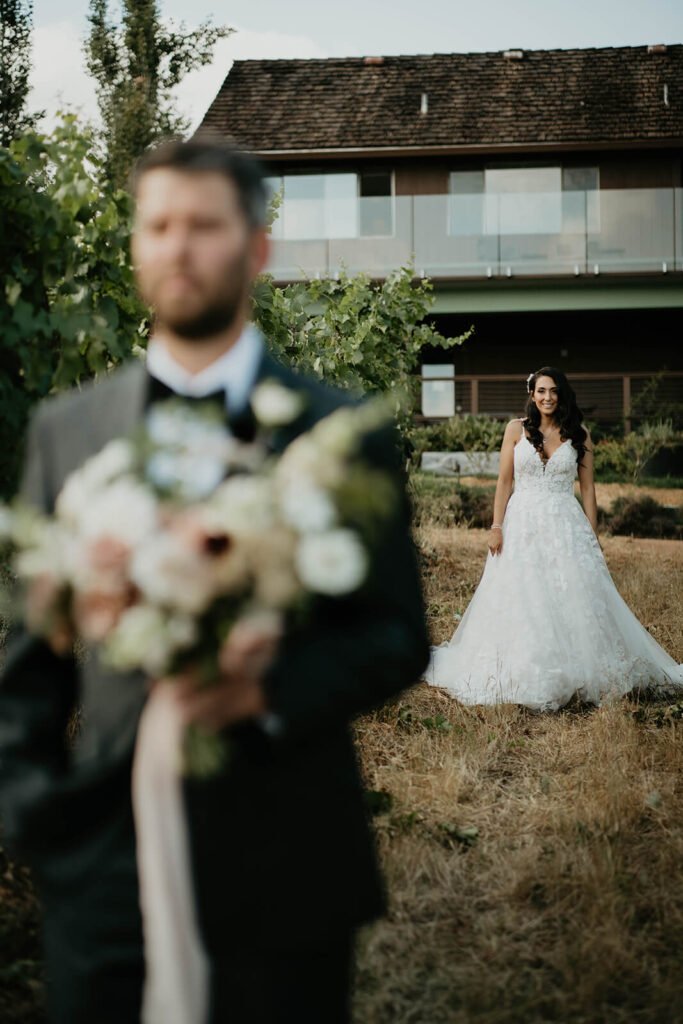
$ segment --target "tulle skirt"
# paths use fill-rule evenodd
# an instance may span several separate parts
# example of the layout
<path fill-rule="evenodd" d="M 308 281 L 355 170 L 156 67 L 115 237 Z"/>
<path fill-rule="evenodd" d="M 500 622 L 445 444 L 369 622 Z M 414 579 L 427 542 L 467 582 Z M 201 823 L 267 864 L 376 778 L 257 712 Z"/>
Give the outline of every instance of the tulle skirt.
<path fill-rule="evenodd" d="M 538 711 L 556 710 L 574 697 L 595 704 L 638 688 L 657 687 L 672 690 L 683 686 L 683 669 L 661 647 L 633 615 L 615 587 L 592 529 L 574 494 L 548 494 L 541 502 L 537 494 L 514 493 L 509 502 L 503 526 L 503 552 L 488 557 L 482 579 L 451 641 L 433 648 L 425 678 L 429 684 L 447 689 L 451 695 L 466 704 L 517 703 Z"/>

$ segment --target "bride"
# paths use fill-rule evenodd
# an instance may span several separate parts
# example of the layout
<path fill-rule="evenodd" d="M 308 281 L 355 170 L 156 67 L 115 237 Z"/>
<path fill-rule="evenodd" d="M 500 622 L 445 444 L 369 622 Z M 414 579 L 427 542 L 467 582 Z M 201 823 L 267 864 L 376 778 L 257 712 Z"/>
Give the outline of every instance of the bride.
<path fill-rule="evenodd" d="M 537 711 L 556 710 L 576 695 L 583 702 L 599 704 L 604 698 L 651 686 L 666 689 L 683 686 L 683 671 L 640 624 L 617 592 L 608 570 L 597 537 L 597 514 L 591 441 L 573 391 L 561 370 L 546 366 L 529 376 L 526 418 L 509 422 L 504 434 L 487 563 L 477 590 L 451 641 L 434 648 L 425 677 L 430 684 L 447 689 L 453 697 L 467 704 L 518 703 Z M 583 510 L 574 495 L 574 479 L 578 471 Z"/>

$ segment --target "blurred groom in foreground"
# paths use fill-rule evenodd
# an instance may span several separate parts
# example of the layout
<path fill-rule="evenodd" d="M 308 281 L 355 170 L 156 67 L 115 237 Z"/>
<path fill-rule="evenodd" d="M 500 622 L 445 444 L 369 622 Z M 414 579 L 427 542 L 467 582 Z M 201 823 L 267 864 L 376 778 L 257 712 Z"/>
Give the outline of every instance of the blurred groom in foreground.
<path fill-rule="evenodd" d="M 208 970 L 205 1010 L 193 1021 L 171 1006 L 163 1019 L 146 1015 L 146 1024 L 337 1024 L 346 1023 L 354 931 L 383 910 L 383 896 L 348 725 L 353 717 L 394 695 L 418 678 L 429 656 L 418 576 L 404 500 L 384 535 L 369 585 L 355 597 L 320 599 L 310 620 L 285 632 L 281 639 L 250 637 L 212 688 L 201 691 L 189 683 L 177 689 L 184 719 L 230 732 L 235 757 L 218 777 L 184 781 L 183 796 L 189 839 L 194 907 Z M 10 640 L 0 687 L 0 791 L 6 839 L 32 866 L 44 905 L 50 1022 L 54 1024 L 135 1024 L 140 1020 L 145 971 L 130 776 L 138 724 L 151 684 L 139 674 L 118 674 L 100 664 L 95 649 L 78 658 L 56 655 L 45 642 L 17 627 Z M 171 393 L 190 398 L 223 392 L 227 428 L 242 437 L 252 430 L 249 396 L 258 381 L 273 377 L 305 393 L 303 414 L 275 437 L 278 450 L 350 398 L 275 361 L 260 333 L 249 322 L 250 284 L 267 262 L 266 199 L 259 168 L 250 157 L 220 143 L 198 139 L 165 144 L 145 155 L 137 171 L 133 251 L 140 292 L 156 313 L 146 364 L 131 362 L 102 382 L 42 403 L 29 430 L 23 489 L 29 500 L 50 513 L 67 475 L 114 437 L 128 435 L 143 421 L 150 403 Z M 393 434 L 382 430 L 371 437 L 365 456 L 400 479 Z M 66 742 L 66 727 L 77 708 L 83 721 L 75 740 Z"/>

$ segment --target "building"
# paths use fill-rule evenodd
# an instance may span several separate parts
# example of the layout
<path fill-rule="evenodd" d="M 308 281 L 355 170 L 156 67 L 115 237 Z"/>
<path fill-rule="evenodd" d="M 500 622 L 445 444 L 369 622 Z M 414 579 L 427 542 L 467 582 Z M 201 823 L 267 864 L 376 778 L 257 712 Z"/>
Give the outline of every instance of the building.
<path fill-rule="evenodd" d="M 475 337 L 452 353 L 428 352 L 423 370 L 423 412 L 429 419 L 459 410 L 508 415 L 521 409 L 520 381 L 543 363 L 565 368 L 590 419 L 620 420 L 652 374 L 666 369 L 659 391 L 665 401 L 683 400 L 681 327 L 683 307 L 683 44 L 599 49 L 503 52 L 313 60 L 236 61 L 202 123 L 262 156 L 275 190 L 284 189 L 284 202 L 274 229 L 273 273 L 278 281 L 338 273 L 340 263 L 380 279 L 397 266 L 413 261 L 415 276 L 430 276 L 436 287 L 435 318 L 441 331 L 454 336 L 474 322 Z"/>

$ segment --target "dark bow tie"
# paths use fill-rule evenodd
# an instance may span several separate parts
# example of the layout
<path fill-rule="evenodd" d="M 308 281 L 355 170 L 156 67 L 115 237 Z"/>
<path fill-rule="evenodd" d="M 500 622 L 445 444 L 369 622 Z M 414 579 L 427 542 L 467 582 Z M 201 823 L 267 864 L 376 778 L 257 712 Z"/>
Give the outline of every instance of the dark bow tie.
<path fill-rule="evenodd" d="M 192 396 L 182 395 L 174 391 L 158 379 L 148 373 L 147 403 L 148 407 L 157 402 L 172 398 L 179 399 L 189 404 L 195 404 L 199 405 L 208 402 L 218 405 L 224 414 L 226 410 L 226 391 L 222 389 L 203 396 Z M 256 433 L 256 425 L 250 405 L 243 411 L 228 417 L 228 426 L 233 435 L 240 440 L 247 442 L 253 441 Z"/>
<path fill-rule="evenodd" d="M 220 406 L 223 411 L 226 407 L 226 392 L 223 388 L 202 396 L 193 396 L 180 394 L 150 374 L 148 374 L 147 405 L 151 405 L 157 402 L 172 398 L 179 399 L 188 404 L 197 404 L 209 402 Z"/>

